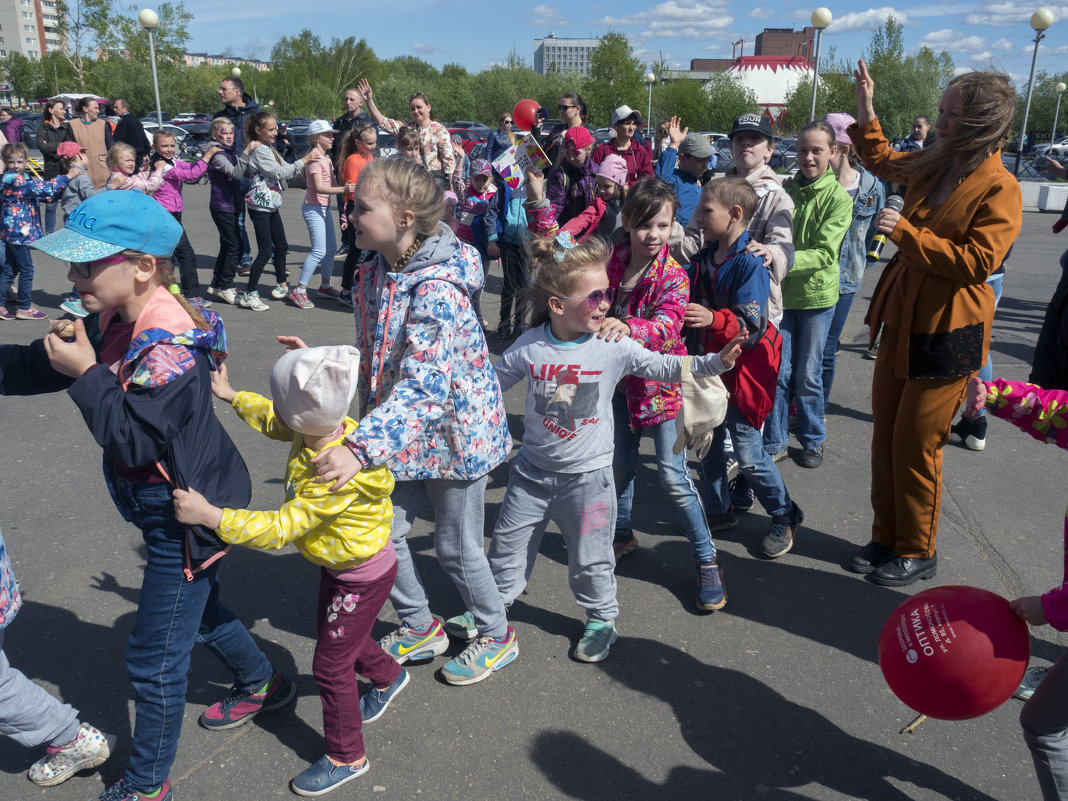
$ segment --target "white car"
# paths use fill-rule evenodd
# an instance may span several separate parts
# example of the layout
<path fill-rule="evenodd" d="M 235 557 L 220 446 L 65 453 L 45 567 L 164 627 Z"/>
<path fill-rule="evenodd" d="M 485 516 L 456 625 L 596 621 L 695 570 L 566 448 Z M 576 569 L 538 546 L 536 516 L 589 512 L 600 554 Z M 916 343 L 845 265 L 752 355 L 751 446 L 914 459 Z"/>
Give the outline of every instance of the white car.
<path fill-rule="evenodd" d="M 1068 136 L 1050 145 L 1049 143 L 1041 144 L 1037 144 L 1033 150 L 1034 155 L 1052 155 L 1058 157 L 1062 157 L 1068 154 Z"/>

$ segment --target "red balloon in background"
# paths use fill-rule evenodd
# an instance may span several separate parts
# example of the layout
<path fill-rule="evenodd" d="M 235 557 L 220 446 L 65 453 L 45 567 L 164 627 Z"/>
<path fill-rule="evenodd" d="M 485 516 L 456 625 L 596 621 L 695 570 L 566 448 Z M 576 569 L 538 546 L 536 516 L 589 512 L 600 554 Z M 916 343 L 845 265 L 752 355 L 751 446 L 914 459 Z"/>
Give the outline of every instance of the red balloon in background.
<path fill-rule="evenodd" d="M 535 100 L 525 99 L 520 101 L 514 106 L 513 113 L 513 120 L 515 125 L 522 130 L 528 131 L 532 129 L 536 122 L 536 117 L 539 105 Z"/>
<path fill-rule="evenodd" d="M 943 586 L 921 592 L 898 606 L 882 628 L 879 644 L 879 663 L 887 683 L 900 700 L 913 709 L 932 718 L 958 720 L 977 717 L 990 712 L 1012 696 L 1024 674 L 1029 660 L 1030 638 L 1026 623 L 1013 613 L 1007 600 L 993 592 L 966 586 Z"/>

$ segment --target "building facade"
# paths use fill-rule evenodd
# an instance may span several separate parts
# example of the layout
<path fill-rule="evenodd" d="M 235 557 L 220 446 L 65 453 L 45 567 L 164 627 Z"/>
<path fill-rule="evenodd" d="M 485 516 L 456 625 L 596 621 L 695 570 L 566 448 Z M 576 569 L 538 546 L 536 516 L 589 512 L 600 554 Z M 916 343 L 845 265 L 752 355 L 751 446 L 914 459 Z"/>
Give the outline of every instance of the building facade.
<path fill-rule="evenodd" d="M 62 48 L 62 42 L 59 32 L 59 21 L 57 3 L 53 0 L 0 0 L 0 58 L 5 58 L 13 52 L 19 52 L 29 58 L 36 59 Z"/>
<path fill-rule="evenodd" d="M 535 39 L 534 62 L 534 70 L 539 74 L 545 74 L 555 69 L 561 73 L 573 73 L 583 76 L 589 73 L 589 54 L 600 45 L 600 38 L 576 38 L 556 37 L 555 33 L 550 32 L 546 38 Z"/>

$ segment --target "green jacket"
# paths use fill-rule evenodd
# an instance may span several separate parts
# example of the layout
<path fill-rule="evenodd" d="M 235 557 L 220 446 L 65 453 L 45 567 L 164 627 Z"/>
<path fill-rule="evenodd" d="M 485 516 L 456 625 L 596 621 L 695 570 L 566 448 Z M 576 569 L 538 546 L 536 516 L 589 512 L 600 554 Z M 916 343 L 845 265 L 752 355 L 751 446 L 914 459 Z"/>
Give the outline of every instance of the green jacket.
<path fill-rule="evenodd" d="M 835 305 L 839 297 L 839 249 L 852 220 L 853 202 L 849 195 L 839 184 L 833 171 L 828 169 L 826 173 L 811 184 L 803 186 L 796 177 L 787 191 L 795 203 L 793 222 L 793 242 L 795 249 L 793 266 L 781 283 L 784 309 L 822 309 Z"/>

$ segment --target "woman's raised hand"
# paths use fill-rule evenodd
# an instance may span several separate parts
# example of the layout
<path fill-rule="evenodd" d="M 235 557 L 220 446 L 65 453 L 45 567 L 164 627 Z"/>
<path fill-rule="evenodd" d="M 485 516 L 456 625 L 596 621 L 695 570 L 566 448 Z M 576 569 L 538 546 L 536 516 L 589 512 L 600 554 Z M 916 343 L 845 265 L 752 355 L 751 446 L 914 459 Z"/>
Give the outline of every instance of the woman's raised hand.
<path fill-rule="evenodd" d="M 867 69 L 865 62 L 862 58 L 858 63 L 858 69 L 854 71 L 854 75 L 856 83 L 856 101 L 858 113 L 858 123 L 862 125 L 867 123 L 875 118 L 873 102 L 874 83 Z"/>
<path fill-rule="evenodd" d="M 371 102 L 373 95 L 372 90 L 367 79 L 361 79 L 357 85 L 357 90 L 366 101 Z"/>

